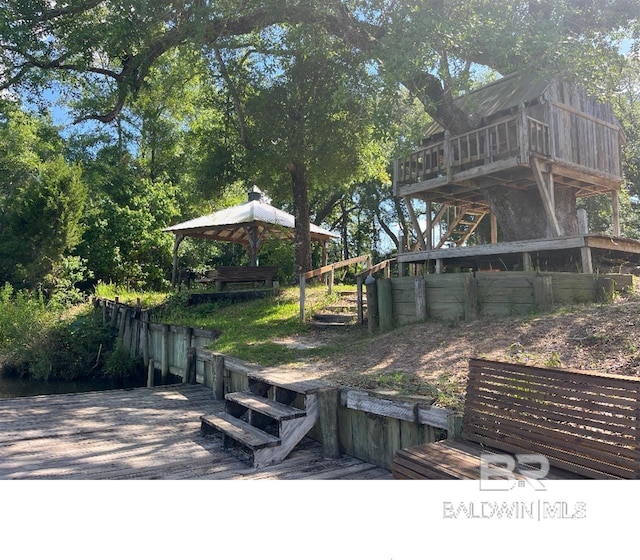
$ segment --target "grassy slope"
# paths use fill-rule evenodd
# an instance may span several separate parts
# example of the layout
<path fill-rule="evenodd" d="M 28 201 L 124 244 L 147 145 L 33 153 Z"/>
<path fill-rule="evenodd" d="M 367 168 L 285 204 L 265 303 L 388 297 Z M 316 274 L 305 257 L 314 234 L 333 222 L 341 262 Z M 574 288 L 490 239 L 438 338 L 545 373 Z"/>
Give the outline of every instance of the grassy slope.
<path fill-rule="evenodd" d="M 430 322 L 406 326 L 382 335 L 368 335 L 366 328 L 356 327 L 336 333 L 315 331 L 299 323 L 298 290 L 291 287 L 278 298 L 219 307 L 208 305 L 186 307 L 178 300 L 167 305 L 162 316 L 154 319 L 199 327 L 220 329 L 223 335 L 213 344 L 217 351 L 264 365 L 294 368 L 307 367 L 315 373 L 347 385 L 398 393 L 429 396 L 442 406 L 459 407 L 464 389 L 468 359 L 475 356 L 547 366 L 566 367 L 640 376 L 640 295 L 618 297 L 613 303 L 565 307 L 551 314 L 500 318 L 485 318 L 466 323 Z M 323 288 L 315 288 L 309 294 L 310 310 L 329 301 Z"/>

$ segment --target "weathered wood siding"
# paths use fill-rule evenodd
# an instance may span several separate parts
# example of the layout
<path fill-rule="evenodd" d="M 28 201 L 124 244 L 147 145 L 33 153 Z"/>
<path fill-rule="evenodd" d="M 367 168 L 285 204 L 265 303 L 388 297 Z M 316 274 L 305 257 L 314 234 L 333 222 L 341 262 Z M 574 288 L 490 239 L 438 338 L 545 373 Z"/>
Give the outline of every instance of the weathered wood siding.
<path fill-rule="evenodd" d="M 218 335 L 216 331 L 150 322 L 147 314 L 137 307 L 130 306 L 107 300 L 97 300 L 96 304 L 103 308 L 103 319 L 118 328 L 118 337 L 123 347 L 129 349 L 132 356 L 138 356 L 143 357 L 145 368 L 152 359 L 156 370 L 173 374 L 186 379 L 188 349 L 192 347 L 201 348 L 213 342 Z M 195 373 L 202 379 L 204 375 L 204 364 L 200 363 Z"/>
<path fill-rule="evenodd" d="M 544 107 L 549 113 L 548 117 L 552 136 L 552 144 L 555 148 L 553 156 L 559 161 L 616 177 L 622 177 L 622 171 L 620 153 L 620 132 L 619 123 L 610 105 L 599 102 L 596 98 L 588 96 L 585 92 L 568 84 L 554 80 L 545 94 L 545 98 L 550 102 Z"/>
<path fill-rule="evenodd" d="M 600 284 L 605 278 L 614 281 L 616 291 L 633 288 L 633 279 L 631 275 L 617 274 L 597 275 L 570 273 L 478 272 L 472 273 L 431 274 L 424 277 L 427 285 L 427 308 L 429 317 L 439 320 L 461 320 L 470 314 L 469 306 L 477 306 L 476 313 L 480 316 L 504 316 L 530 313 L 543 308 L 543 302 L 536 299 L 540 297 L 535 288 L 536 279 L 549 278 L 551 283 L 551 296 L 553 305 L 561 305 L 599 301 L 602 297 Z M 414 277 L 392 278 L 393 316 L 395 324 L 399 326 L 412 323 L 417 321 Z M 472 295 L 468 287 L 477 290 L 475 302 L 469 300 Z M 475 283 L 469 282 L 475 278 Z"/>

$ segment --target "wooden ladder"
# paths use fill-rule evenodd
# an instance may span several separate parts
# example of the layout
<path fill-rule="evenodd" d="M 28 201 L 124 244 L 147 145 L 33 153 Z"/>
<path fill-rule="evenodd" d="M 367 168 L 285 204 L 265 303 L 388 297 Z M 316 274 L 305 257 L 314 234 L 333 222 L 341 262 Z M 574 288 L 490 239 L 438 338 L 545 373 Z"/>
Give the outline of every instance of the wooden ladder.
<path fill-rule="evenodd" d="M 478 226 L 487 213 L 479 210 L 471 210 L 462 208 L 450 225 L 447 231 L 442 237 L 435 249 L 440 249 L 446 242 L 453 243 L 458 247 L 465 243 Z"/>
<path fill-rule="evenodd" d="M 249 374 L 249 391 L 226 393 L 225 398 L 225 411 L 215 414 L 200 416 L 202 434 L 222 433 L 224 449 L 239 446 L 249 452 L 254 469 L 282 462 L 318 421 L 318 398 L 316 392 L 322 388 L 317 384 L 301 382 L 286 383 L 255 377 Z M 303 408 L 294 405 L 303 402 Z"/>

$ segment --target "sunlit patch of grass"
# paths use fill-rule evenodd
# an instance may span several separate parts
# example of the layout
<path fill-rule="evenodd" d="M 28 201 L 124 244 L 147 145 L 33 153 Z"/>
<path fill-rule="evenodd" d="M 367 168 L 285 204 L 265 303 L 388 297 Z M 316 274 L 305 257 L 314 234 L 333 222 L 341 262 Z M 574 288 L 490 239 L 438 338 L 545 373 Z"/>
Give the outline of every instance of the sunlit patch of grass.
<path fill-rule="evenodd" d="M 153 312 L 153 320 L 156 321 L 221 331 L 221 336 L 210 345 L 212 350 L 264 365 L 278 365 L 321 354 L 320 349 L 295 349 L 272 341 L 308 332 L 308 326 L 300 322 L 299 288 L 289 288 L 282 291 L 279 295 L 245 302 L 205 304 L 186 306 L 186 296 L 175 296 Z M 307 288 L 308 313 L 327 304 L 332 299 L 323 285 Z"/>
<path fill-rule="evenodd" d="M 172 295 L 165 292 L 140 292 L 110 283 L 105 283 L 99 282 L 95 288 L 95 297 L 113 300 L 117 297 L 121 303 L 129 305 L 136 305 L 139 300 L 142 308 L 156 307 L 166 302 Z"/>

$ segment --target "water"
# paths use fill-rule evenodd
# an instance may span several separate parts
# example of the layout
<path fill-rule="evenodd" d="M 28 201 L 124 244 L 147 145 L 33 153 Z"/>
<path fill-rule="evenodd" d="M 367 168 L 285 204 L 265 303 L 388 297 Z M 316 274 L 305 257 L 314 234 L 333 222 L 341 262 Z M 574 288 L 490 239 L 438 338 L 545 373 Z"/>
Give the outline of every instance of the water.
<path fill-rule="evenodd" d="M 147 385 L 143 381 L 137 380 L 133 380 L 121 383 L 106 379 L 98 380 L 66 381 L 52 381 L 50 382 L 38 380 L 16 378 L 5 376 L 0 367 L 0 399 L 29 396 L 85 392 L 117 389 L 142 386 Z"/>

